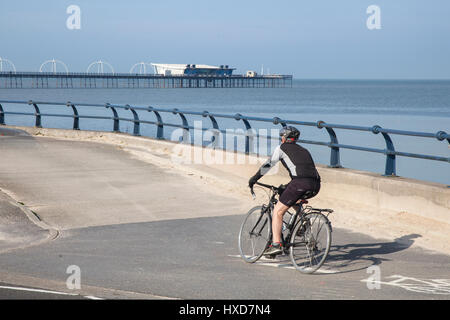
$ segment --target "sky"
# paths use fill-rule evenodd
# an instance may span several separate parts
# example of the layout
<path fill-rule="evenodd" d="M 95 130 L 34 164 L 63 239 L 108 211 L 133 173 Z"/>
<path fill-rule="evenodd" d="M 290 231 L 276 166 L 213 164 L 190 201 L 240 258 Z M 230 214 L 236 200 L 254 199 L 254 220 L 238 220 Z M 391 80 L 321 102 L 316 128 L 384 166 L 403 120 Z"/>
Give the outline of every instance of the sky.
<path fill-rule="evenodd" d="M 43 62 L 52 59 L 62 60 L 72 72 L 85 72 L 90 63 L 100 60 L 109 62 L 116 72 L 129 72 L 132 65 L 141 62 L 228 65 L 240 74 L 252 70 L 281 74 L 292 74 L 299 79 L 450 79 L 450 1 L 446 0 L 302 0 L 288 1 L 244 0 L 210 1 L 140 0 L 117 1 L 95 0 L 44 0 L 40 1 L 2 0 L 0 4 L 0 57 L 12 61 L 18 71 L 37 71 Z M 80 8 L 80 29 L 67 28 L 67 20 L 73 21 L 66 8 L 74 4 Z M 379 29 L 368 29 L 367 22 L 373 15 L 366 11 L 373 4 L 379 8 Z"/>

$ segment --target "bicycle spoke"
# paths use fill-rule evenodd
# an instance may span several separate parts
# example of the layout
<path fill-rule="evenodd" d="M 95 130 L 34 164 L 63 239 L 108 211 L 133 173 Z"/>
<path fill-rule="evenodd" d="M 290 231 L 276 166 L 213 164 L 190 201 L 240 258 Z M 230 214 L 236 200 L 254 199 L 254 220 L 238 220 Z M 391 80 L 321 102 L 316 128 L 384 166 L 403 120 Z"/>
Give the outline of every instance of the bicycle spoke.
<path fill-rule="evenodd" d="M 252 235 L 254 230 L 257 226 L 259 222 L 262 218 L 264 214 L 264 213 L 261 212 L 259 219 L 258 219 L 254 225 L 254 226 L 250 232 L 250 235 Z M 260 233 L 261 232 L 263 227 L 265 226 L 263 224 L 263 226 L 258 233 L 259 235 Z"/>
<path fill-rule="evenodd" d="M 302 224 L 296 227 L 291 241 L 293 244 L 290 250 L 291 260 L 297 270 L 306 273 L 311 273 L 317 270 L 324 262 L 328 253 L 331 242 L 331 230 L 329 226 L 326 217 L 318 213 L 311 213 L 306 215 Z M 301 245 L 302 242 L 297 240 L 297 238 L 304 239 L 304 245 Z"/>
<path fill-rule="evenodd" d="M 320 260 L 317 260 L 317 254 L 316 256 L 315 251 L 321 251 L 319 250 L 315 250 L 315 248 L 312 248 L 311 252 L 310 250 L 311 266 L 319 264 Z M 314 259 L 314 264 L 313 262 Z"/>
<path fill-rule="evenodd" d="M 269 223 L 270 219 L 267 212 L 263 211 L 263 207 L 256 207 L 250 210 L 241 226 L 241 229 L 239 235 L 239 250 L 242 258 L 247 262 L 251 263 L 257 261 L 262 255 L 271 237 L 271 229 Z"/>
<path fill-rule="evenodd" d="M 255 244 L 253 239 L 251 239 L 252 251 L 253 255 L 251 256 L 255 256 Z"/>
<path fill-rule="evenodd" d="M 265 227 L 268 219 L 265 219 L 265 220 L 258 233 L 258 235 L 261 235 L 261 233 Z"/>

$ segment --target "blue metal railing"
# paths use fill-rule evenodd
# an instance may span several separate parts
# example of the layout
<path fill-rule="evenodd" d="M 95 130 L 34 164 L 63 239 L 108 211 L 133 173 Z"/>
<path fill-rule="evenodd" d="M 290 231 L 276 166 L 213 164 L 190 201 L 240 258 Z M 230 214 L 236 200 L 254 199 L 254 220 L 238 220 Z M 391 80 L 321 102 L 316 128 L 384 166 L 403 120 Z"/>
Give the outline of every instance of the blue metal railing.
<path fill-rule="evenodd" d="M 64 117 L 73 118 L 73 130 L 80 130 L 79 123 L 80 119 L 100 119 L 113 121 L 113 132 L 120 132 L 119 125 L 120 121 L 133 122 L 133 135 L 140 136 L 140 124 L 156 125 L 156 138 L 164 140 L 164 127 L 183 128 L 186 132 L 199 129 L 190 125 L 186 116 L 201 116 L 210 119 L 213 128 L 201 128 L 201 130 L 212 130 L 214 134 L 213 141 L 219 133 L 227 134 L 226 130 L 220 129 L 216 118 L 231 119 L 242 121 L 245 127 L 245 153 L 249 154 L 252 139 L 262 137 L 252 129 L 250 121 L 269 123 L 282 126 L 293 125 L 316 127 L 320 129 L 325 128 L 330 138 L 329 142 L 306 140 L 299 139 L 299 142 L 309 144 L 324 146 L 330 148 L 330 167 L 337 168 L 342 167 L 340 161 L 340 149 L 347 149 L 384 154 L 386 159 L 384 176 L 396 176 L 396 156 L 400 156 L 445 162 L 450 163 L 450 157 L 411 153 L 396 151 L 390 135 L 401 135 L 436 139 L 440 141 L 446 140 L 450 145 L 450 135 L 443 131 L 432 133 L 400 130 L 383 128 L 377 125 L 370 127 L 326 123 L 322 121 L 308 122 L 283 119 L 277 117 L 269 118 L 246 116 L 239 114 L 225 114 L 174 109 L 157 108 L 152 106 L 144 107 L 126 105 L 78 103 L 68 102 L 18 101 L 0 100 L 0 125 L 5 125 L 5 115 L 18 115 L 35 116 L 35 127 L 42 127 L 41 116 L 54 117 Z M 384 139 L 386 148 L 382 149 L 360 146 L 340 144 L 334 129 L 341 129 L 368 132 L 375 134 L 381 134 Z M 106 108 L 112 110 L 112 116 L 79 115 L 77 107 Z M 38 105 L 66 106 L 72 109 L 73 115 L 65 114 L 42 113 Z M 25 104 L 34 107 L 34 113 L 26 112 L 4 111 L 2 104 Z M 163 122 L 162 113 L 170 113 L 180 116 L 181 124 Z M 152 113 L 156 116 L 156 121 L 143 120 L 139 118 L 138 110 Z M 129 110 L 134 118 L 119 117 L 118 109 Z M 187 136 L 183 134 L 183 141 L 188 143 Z M 268 139 L 274 139 L 274 136 L 262 136 Z"/>

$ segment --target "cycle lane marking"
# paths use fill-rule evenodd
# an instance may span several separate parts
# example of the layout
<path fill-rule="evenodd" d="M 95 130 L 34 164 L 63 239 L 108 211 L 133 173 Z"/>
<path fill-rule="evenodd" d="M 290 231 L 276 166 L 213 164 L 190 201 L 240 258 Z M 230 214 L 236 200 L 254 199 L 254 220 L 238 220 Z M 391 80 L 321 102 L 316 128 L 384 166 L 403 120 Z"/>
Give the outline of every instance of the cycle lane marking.
<path fill-rule="evenodd" d="M 395 279 L 390 281 L 384 281 L 376 280 L 371 277 L 361 280 L 361 282 L 365 282 L 372 285 L 379 285 L 381 289 L 381 285 L 386 285 L 401 288 L 408 291 L 419 293 L 431 294 L 442 295 L 450 295 L 450 279 L 420 279 L 406 276 L 398 275 L 392 275 L 385 278 L 390 279 Z"/>
<path fill-rule="evenodd" d="M 279 261 L 278 262 L 275 260 L 262 257 L 261 258 L 261 259 L 253 264 L 257 265 L 266 266 L 267 266 L 279 268 L 291 269 L 296 270 L 292 263 L 283 263 Z M 332 274 L 339 273 L 339 271 L 331 269 L 323 268 L 319 268 L 319 269 L 314 272 L 317 273 Z M 239 255 L 227 255 L 230 257 L 237 258 L 241 258 L 241 256 Z M 266 261 L 268 262 L 263 262 Z"/>

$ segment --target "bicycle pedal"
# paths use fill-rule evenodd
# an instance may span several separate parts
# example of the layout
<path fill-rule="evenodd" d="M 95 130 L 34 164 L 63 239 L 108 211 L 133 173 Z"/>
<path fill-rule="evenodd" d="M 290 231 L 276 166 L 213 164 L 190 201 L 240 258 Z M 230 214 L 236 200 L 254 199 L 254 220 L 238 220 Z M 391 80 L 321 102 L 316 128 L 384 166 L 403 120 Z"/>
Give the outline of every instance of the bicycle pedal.
<path fill-rule="evenodd" d="M 275 254 L 271 254 L 273 255 L 266 255 L 265 257 L 268 259 L 275 259 L 277 255 Z"/>

